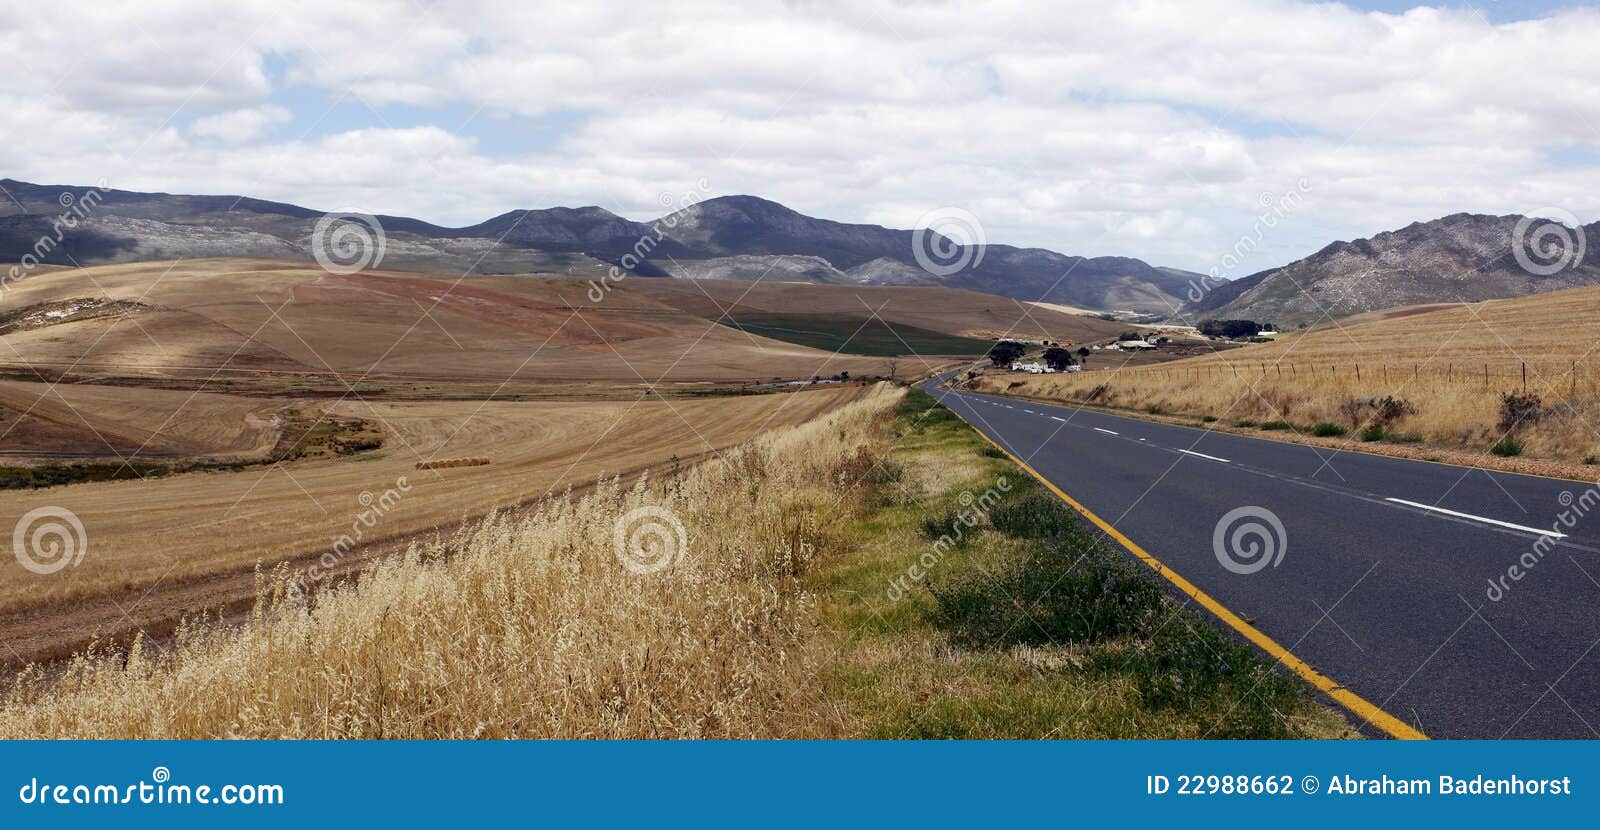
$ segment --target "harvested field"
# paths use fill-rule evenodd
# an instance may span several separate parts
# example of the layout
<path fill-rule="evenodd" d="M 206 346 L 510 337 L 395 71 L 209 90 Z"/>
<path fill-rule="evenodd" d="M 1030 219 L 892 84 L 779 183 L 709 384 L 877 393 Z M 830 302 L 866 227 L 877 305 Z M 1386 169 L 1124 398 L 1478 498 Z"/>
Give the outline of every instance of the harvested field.
<path fill-rule="evenodd" d="M 874 314 L 891 325 L 904 325 L 961 337 L 992 339 L 1004 336 L 1078 343 L 1109 339 L 1128 326 L 1082 315 L 1068 313 L 1015 300 L 960 289 L 918 286 L 856 286 L 714 280 L 632 280 L 619 287 L 619 293 L 638 295 L 708 319 L 746 315 L 807 313 L 862 318 Z"/>
<path fill-rule="evenodd" d="M 776 376 L 795 378 L 849 371 L 858 377 L 880 371 L 882 361 L 821 351 L 730 329 L 637 293 L 617 290 L 592 301 L 586 281 L 554 277 L 466 277 L 378 271 L 336 276 L 307 263 L 266 260 L 222 259 L 111 265 L 39 275 L 15 286 L 7 295 L 7 307 L 27 320 L 92 296 L 122 310 L 0 335 L 0 369 L 148 378 L 179 375 L 207 378 L 274 373 L 288 380 L 307 372 L 339 375 L 346 381 L 394 376 L 496 384 L 537 379 L 638 382 L 767 380 Z"/>
<path fill-rule="evenodd" d="M 656 487 L 604 487 L 581 499 L 551 501 L 523 519 L 498 518 L 378 565 L 358 582 L 325 588 L 311 606 L 286 586 L 264 601 L 241 627 L 185 629 L 164 649 L 150 647 L 78 661 L 57 678 L 35 669 L 6 687 L 0 698 L 0 736 L 164 738 L 647 738 L 836 737 L 845 731 L 839 715 L 827 712 L 818 680 L 824 656 L 806 643 L 816 625 L 814 600 L 798 590 L 797 581 L 815 559 L 838 550 L 837 523 L 869 509 L 881 426 L 901 393 L 880 386 L 863 399 L 796 429 L 782 430 Z M 680 526 L 663 571 L 640 574 L 613 551 L 613 528 L 639 508 L 660 511 Z"/>
<path fill-rule="evenodd" d="M 346 458 L 330 458 L 253 467 L 236 472 L 198 472 L 145 481 L 96 482 L 42 490 L 0 491 L 0 516 L 10 520 L 38 507 L 64 507 L 80 517 L 88 548 L 79 566 L 37 575 L 17 566 L 0 569 L 0 614 L 11 617 L 24 610 L 119 591 L 140 591 L 156 584 L 281 561 L 302 554 L 332 550 L 340 537 L 359 535 L 362 543 L 404 536 L 485 513 L 496 506 L 518 504 L 603 475 L 726 447 L 767 429 L 803 421 L 857 398 L 866 387 L 847 386 L 792 393 L 698 401 L 574 402 L 450 402 L 340 403 L 329 408 L 336 415 L 375 421 L 387 432 L 384 449 Z M 404 480 L 404 497 L 373 526 L 361 527 L 359 520 L 373 498 L 396 488 Z M 492 465 L 417 471 L 419 460 L 492 456 Z"/>

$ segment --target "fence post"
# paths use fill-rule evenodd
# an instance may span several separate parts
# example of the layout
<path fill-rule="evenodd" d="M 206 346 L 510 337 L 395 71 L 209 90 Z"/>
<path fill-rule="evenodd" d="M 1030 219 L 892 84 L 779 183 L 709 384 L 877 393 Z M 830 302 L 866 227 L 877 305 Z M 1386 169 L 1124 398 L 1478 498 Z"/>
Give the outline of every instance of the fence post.
<path fill-rule="evenodd" d="M 1522 390 L 1525 394 L 1527 390 L 1527 367 L 1525 361 L 1521 363 L 1522 385 Z"/>
<path fill-rule="evenodd" d="M 1354 364 L 1355 375 L 1358 382 L 1361 380 L 1360 369 L 1359 363 Z"/>

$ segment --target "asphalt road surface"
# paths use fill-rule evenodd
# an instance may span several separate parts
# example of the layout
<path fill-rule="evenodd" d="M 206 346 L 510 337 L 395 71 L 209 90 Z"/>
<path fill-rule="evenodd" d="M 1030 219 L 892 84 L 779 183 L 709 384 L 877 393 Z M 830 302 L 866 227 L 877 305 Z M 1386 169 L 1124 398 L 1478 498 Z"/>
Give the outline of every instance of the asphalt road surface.
<path fill-rule="evenodd" d="M 928 391 L 1013 455 L 1182 577 L 1324 675 L 1430 738 L 1600 738 L 1600 490 L 1583 483 L 1376 456 L 1156 423 L 1102 412 L 939 389 L 930 381 Z"/>

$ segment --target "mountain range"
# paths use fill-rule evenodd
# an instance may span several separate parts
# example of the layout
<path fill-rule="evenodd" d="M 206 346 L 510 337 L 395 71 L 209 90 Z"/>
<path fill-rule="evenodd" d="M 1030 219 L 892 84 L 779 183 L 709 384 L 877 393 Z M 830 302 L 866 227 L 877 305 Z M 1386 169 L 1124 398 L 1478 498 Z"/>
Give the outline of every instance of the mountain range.
<path fill-rule="evenodd" d="M 1600 283 L 1600 255 L 1586 250 L 1585 239 L 1600 239 L 1600 223 L 1574 229 L 1513 215 L 1456 214 L 1355 240 L 1335 242 L 1306 258 L 1229 282 L 1125 257 L 1079 257 L 1042 249 L 988 243 L 981 251 L 907 230 L 813 218 L 767 199 L 740 195 L 706 199 L 647 223 L 633 221 L 596 206 L 511 211 L 472 226 L 450 228 L 407 217 L 378 216 L 385 240 L 383 267 L 435 272 L 561 274 L 597 278 L 618 267 L 636 276 L 737 279 L 853 285 L 938 285 L 1082 308 L 1159 315 L 1178 323 L 1212 319 L 1251 319 L 1286 326 L 1305 325 L 1381 308 L 1436 302 L 1473 302 Z M 15 263 L 31 255 L 44 263 L 74 265 L 205 257 L 312 258 L 314 231 L 323 211 L 240 196 L 195 196 L 32 184 L 0 179 L 0 258 Z M 947 274 L 917 255 L 918 247 L 945 246 L 940 262 L 959 261 L 964 266 Z M 59 232 L 58 218 L 70 212 L 80 217 L 68 233 Z"/>
<path fill-rule="evenodd" d="M 1248 319 L 1286 325 L 1312 324 L 1361 312 L 1407 305 L 1442 302 L 1470 302 L 1527 295 L 1600 283 L 1600 255 L 1587 249 L 1586 240 L 1600 241 L 1600 223 L 1575 228 L 1516 215 L 1495 216 L 1461 213 L 1352 241 L 1335 242 L 1306 258 L 1217 286 L 1184 307 L 1180 316 L 1192 319 Z"/>
<path fill-rule="evenodd" d="M 378 216 L 385 240 L 383 267 L 465 273 L 554 273 L 594 277 L 616 266 L 649 277 L 707 277 L 866 285 L 938 285 L 1086 308 L 1168 314 L 1178 307 L 1191 281 L 1200 275 L 1124 257 L 1085 257 L 991 243 L 978 250 L 875 225 L 844 223 L 807 216 L 775 202 L 752 196 L 725 196 L 704 200 L 648 223 L 635 222 L 595 206 L 512 211 L 468 227 L 449 228 L 406 217 Z M 15 262 L 34 251 L 41 238 L 57 238 L 38 259 L 46 263 L 69 265 L 223 256 L 311 259 L 314 230 L 323 213 L 294 205 L 233 196 L 199 196 L 40 185 L 0 179 L 8 198 L 0 202 L 0 257 Z M 921 266 L 915 247 L 919 241 L 926 247 L 943 242 L 952 259 L 970 262 L 949 275 Z M 66 211 L 63 194 L 70 194 L 82 216 L 69 234 L 56 233 L 54 221 Z"/>

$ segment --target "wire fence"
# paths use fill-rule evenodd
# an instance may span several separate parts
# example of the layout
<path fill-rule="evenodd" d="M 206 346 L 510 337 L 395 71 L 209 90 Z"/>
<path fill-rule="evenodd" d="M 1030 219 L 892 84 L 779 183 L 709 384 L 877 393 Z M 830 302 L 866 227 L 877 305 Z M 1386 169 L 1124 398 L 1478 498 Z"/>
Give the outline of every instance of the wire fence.
<path fill-rule="evenodd" d="M 1315 382 L 1321 381 L 1381 385 L 1477 386 L 1492 389 L 1594 395 L 1600 391 L 1600 365 L 1582 361 L 1427 362 L 1398 363 L 1334 362 L 1304 363 L 1217 361 L 1188 365 L 1128 367 L 1118 372 L 1137 377 L 1200 381 L 1232 378 L 1251 379 L 1264 377 Z"/>

